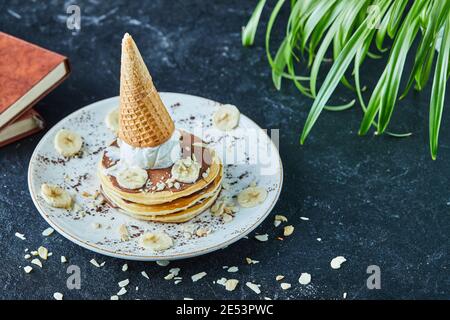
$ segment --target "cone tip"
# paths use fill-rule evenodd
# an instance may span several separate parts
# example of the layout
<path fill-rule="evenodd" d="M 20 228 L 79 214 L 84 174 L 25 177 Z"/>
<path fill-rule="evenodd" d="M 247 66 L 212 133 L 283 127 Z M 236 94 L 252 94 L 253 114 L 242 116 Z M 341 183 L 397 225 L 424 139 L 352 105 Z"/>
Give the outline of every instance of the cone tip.
<path fill-rule="evenodd" d="M 125 44 L 130 42 L 131 40 L 132 42 L 132 38 L 130 34 L 129 33 L 125 33 L 123 38 L 122 41 L 122 45 L 126 45 Z"/>

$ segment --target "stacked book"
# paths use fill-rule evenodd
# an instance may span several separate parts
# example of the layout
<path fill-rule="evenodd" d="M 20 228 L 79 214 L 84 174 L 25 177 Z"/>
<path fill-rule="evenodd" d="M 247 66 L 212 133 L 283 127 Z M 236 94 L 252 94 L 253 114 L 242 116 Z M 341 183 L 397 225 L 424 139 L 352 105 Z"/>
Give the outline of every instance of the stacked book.
<path fill-rule="evenodd" d="M 38 113 L 32 107 L 40 100 L 63 81 L 70 74 L 70 66 L 67 58 L 63 56 L 14 37 L 0 31 L 0 147 L 34 133 L 43 128 L 44 122 Z"/>

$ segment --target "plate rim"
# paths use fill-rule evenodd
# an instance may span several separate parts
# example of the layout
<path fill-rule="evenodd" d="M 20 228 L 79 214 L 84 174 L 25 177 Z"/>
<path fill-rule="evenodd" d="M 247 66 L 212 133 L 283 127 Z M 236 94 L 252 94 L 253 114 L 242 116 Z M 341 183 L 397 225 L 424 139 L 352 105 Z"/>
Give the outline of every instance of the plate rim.
<path fill-rule="evenodd" d="M 279 198 L 283 186 L 284 174 L 283 164 L 278 149 L 267 134 L 255 121 L 241 113 L 241 115 L 252 123 L 267 136 L 276 152 L 280 166 L 279 179 L 280 183 L 274 199 L 264 214 L 247 229 L 226 241 L 199 250 L 191 251 L 186 253 L 164 256 L 139 255 L 124 253 L 119 253 L 98 247 L 88 241 L 82 240 L 66 231 L 57 224 L 53 222 L 41 207 L 37 200 L 37 197 L 32 188 L 32 173 L 33 163 L 41 146 L 49 137 L 55 127 L 68 118 L 88 108 L 93 108 L 93 105 L 102 103 L 119 98 L 119 96 L 115 96 L 96 101 L 80 108 L 69 114 L 52 126 L 39 141 L 34 150 L 31 156 L 28 167 L 27 176 L 28 188 L 34 205 L 46 222 L 61 235 L 68 240 L 84 248 L 93 252 L 111 257 L 127 260 L 142 261 L 175 260 L 191 258 L 210 253 L 227 247 L 248 235 L 262 223 L 272 211 Z M 164 95 L 182 95 L 215 103 L 220 103 L 210 99 L 184 93 L 168 92 L 158 92 Z"/>

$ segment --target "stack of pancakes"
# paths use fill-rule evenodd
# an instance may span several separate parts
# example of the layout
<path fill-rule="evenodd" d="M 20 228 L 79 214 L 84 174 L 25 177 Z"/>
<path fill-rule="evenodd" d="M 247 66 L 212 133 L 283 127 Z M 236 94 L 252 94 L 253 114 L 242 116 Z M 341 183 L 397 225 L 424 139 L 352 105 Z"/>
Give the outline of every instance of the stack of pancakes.
<path fill-rule="evenodd" d="M 198 179 L 192 183 L 185 183 L 177 181 L 171 176 L 172 166 L 160 169 L 147 169 L 148 179 L 144 186 L 138 189 L 128 189 L 119 185 L 114 174 L 114 169 L 120 167 L 119 146 L 116 139 L 105 151 L 98 167 L 98 175 L 100 179 L 102 193 L 111 205 L 131 216 L 143 220 L 174 223 L 187 221 L 204 211 L 212 205 L 220 192 L 223 173 L 223 165 L 213 150 L 209 148 L 197 137 L 187 132 L 180 130 L 181 158 L 190 158 L 199 163 L 201 167 Z M 119 139 L 136 148 L 157 147 L 170 139 L 176 129 L 154 86 L 150 75 L 134 42 L 130 36 L 126 35 L 122 43 L 119 125 Z"/>
<path fill-rule="evenodd" d="M 108 174 L 109 170 L 118 164 L 115 156 L 110 156 L 109 152 L 114 153 L 114 148 L 118 148 L 116 141 L 111 145 L 103 155 L 98 171 L 104 196 L 113 206 L 118 208 L 127 214 L 136 218 L 144 220 L 175 223 L 188 221 L 210 207 L 214 202 L 220 192 L 223 173 L 223 166 L 213 150 L 198 142 L 198 138 L 186 132 L 181 132 L 182 158 L 193 157 L 202 161 L 199 178 L 195 183 L 177 183 L 177 189 L 171 180 L 171 167 L 160 169 L 148 169 L 149 182 L 142 189 L 125 189 L 118 184 L 114 175 Z M 164 184 L 164 189 L 156 191 L 157 184 Z"/>

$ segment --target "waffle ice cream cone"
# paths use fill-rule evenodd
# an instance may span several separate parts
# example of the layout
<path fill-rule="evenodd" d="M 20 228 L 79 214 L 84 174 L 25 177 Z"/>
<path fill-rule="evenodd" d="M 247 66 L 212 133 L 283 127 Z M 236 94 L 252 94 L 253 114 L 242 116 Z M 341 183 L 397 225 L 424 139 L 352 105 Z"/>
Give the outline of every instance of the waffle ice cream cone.
<path fill-rule="evenodd" d="M 160 145 L 169 140 L 175 129 L 174 124 L 154 85 L 150 74 L 134 41 L 130 35 L 126 33 L 122 41 L 121 71 L 120 86 L 119 138 L 131 146 L 140 148 L 147 147 L 155 147 Z"/>

